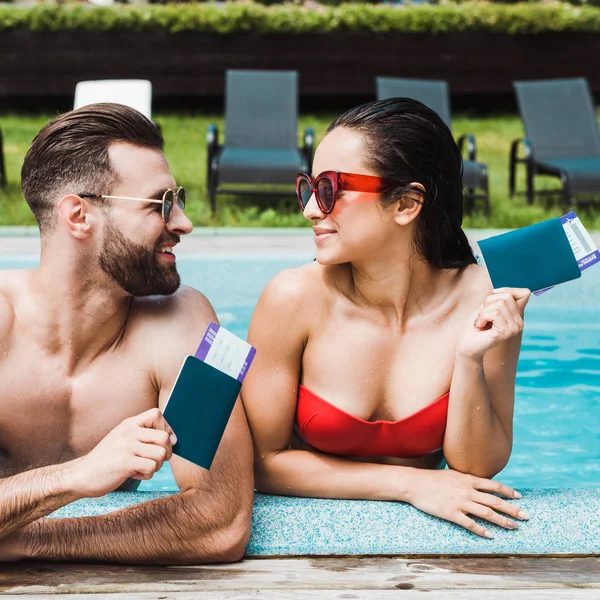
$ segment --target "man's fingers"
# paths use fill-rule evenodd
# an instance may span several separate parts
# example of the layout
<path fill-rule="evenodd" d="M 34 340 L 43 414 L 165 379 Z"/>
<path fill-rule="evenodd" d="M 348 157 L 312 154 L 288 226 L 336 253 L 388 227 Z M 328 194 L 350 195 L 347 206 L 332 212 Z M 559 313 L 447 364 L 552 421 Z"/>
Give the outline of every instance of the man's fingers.
<path fill-rule="evenodd" d="M 152 477 L 158 469 L 157 464 L 154 460 L 147 458 L 135 457 L 132 462 L 132 467 L 135 472 L 135 474 L 131 477 L 135 479 L 148 480 L 152 478 Z"/>
<path fill-rule="evenodd" d="M 138 426 L 143 427 L 164 430 L 171 436 L 171 443 L 174 444 L 177 442 L 177 438 L 169 424 L 166 421 L 161 411 L 157 408 L 153 408 L 141 414 L 134 418 L 135 421 Z"/>
<path fill-rule="evenodd" d="M 165 461 L 170 459 L 171 453 L 169 450 L 161 445 L 157 445 L 152 443 L 141 443 L 141 442 L 136 445 L 135 453 L 137 457 L 149 459 L 156 463 L 156 470 L 160 469 Z"/>

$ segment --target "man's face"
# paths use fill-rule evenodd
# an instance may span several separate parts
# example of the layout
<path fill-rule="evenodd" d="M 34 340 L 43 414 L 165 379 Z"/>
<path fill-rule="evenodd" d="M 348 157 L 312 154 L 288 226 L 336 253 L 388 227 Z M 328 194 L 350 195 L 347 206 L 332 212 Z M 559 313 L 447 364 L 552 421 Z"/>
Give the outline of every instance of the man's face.
<path fill-rule="evenodd" d="M 120 287 L 133 296 L 164 295 L 172 294 L 180 287 L 180 278 L 177 270 L 175 256 L 171 249 L 180 241 L 180 236 L 189 233 L 192 228 L 191 223 L 178 207 L 174 206 L 171 218 L 167 224 L 163 224 L 161 204 L 114 199 L 106 211 L 101 245 L 98 256 L 99 265 Z M 108 148 L 112 166 L 119 178 L 110 195 L 137 198 L 160 199 L 167 188 L 175 189 L 176 185 L 162 151 L 138 147 L 124 143 L 117 143 Z"/>

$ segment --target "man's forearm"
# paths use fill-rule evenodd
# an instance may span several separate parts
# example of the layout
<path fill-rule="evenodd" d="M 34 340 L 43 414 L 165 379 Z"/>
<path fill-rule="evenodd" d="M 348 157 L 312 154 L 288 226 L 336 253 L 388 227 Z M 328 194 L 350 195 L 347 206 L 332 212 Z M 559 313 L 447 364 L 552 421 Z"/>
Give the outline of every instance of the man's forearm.
<path fill-rule="evenodd" d="M 17 544 L 24 549 L 24 554 L 31 558 L 72 561 L 93 560 L 140 564 L 186 564 L 238 560 L 244 552 L 240 547 L 238 531 L 245 526 L 238 522 L 238 518 L 246 522 L 246 515 L 238 515 L 234 506 L 226 511 L 211 494 L 198 490 L 189 490 L 183 493 L 139 504 L 110 514 L 93 517 L 57 519 L 41 519 L 18 532 Z"/>
<path fill-rule="evenodd" d="M 504 467 L 510 455 L 511 449 L 511 440 L 496 413 L 490 399 L 482 361 L 457 357 L 451 387 L 447 426 L 445 435 L 444 448 L 445 457 L 449 466 L 459 471 L 483 477 L 492 477 Z"/>
<path fill-rule="evenodd" d="M 46 515 L 79 498 L 69 487 L 66 482 L 69 463 L 58 465 L 49 466 L 28 471 L 0 480 L 0 538 L 5 537 L 20 528 Z"/>

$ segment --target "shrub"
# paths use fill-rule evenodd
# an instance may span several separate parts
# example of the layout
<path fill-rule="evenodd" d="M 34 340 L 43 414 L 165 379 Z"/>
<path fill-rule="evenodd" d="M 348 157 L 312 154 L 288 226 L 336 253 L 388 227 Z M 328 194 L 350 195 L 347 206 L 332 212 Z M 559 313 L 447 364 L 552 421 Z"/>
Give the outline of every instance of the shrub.
<path fill-rule="evenodd" d="M 274 34 L 349 32 L 404 32 L 417 33 L 484 32 L 518 34 L 535 34 L 551 32 L 600 32 L 600 9 L 588 6 L 576 7 L 569 4 L 546 4 L 524 3 L 520 4 L 478 3 L 426 5 L 390 5 L 346 4 L 338 6 L 282 4 L 267 6 L 249 2 L 233 3 L 215 3 L 104 7 L 57 5 L 39 5 L 29 8 L 5 4 L 0 6 L 0 31 L 19 30 L 50 32 L 70 30 L 102 32 L 115 31 L 164 31 L 174 34 L 185 32 L 228 34 L 251 32 Z"/>

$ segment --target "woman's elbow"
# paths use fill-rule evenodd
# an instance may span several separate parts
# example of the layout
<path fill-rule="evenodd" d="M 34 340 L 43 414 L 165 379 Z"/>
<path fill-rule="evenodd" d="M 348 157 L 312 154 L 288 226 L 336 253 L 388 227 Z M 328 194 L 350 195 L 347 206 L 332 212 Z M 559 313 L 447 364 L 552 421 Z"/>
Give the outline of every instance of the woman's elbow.
<path fill-rule="evenodd" d="M 510 456 L 510 452 L 507 456 L 497 456 L 490 460 L 486 460 L 483 458 L 474 458 L 446 456 L 446 462 L 449 468 L 456 471 L 473 476 L 487 479 L 491 479 L 503 470 L 507 463 Z"/>
<path fill-rule="evenodd" d="M 256 490 L 263 493 L 272 494 L 280 493 L 280 489 L 277 485 L 277 481 L 278 477 L 273 464 L 273 459 L 277 457 L 277 453 L 263 453 L 255 452 L 255 486 Z"/>

